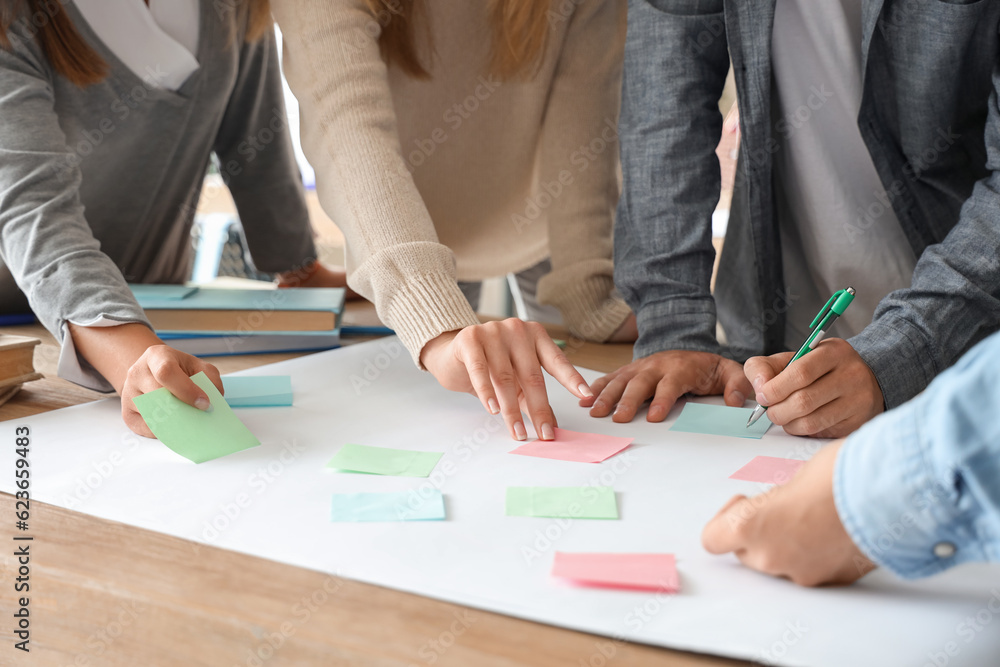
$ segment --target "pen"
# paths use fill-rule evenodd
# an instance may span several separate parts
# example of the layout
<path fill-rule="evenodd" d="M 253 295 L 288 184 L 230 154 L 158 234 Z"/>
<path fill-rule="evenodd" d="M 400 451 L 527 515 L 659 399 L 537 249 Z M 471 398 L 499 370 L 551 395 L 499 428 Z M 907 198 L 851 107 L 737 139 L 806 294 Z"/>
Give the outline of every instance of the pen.
<path fill-rule="evenodd" d="M 844 313 L 855 297 L 855 290 L 851 287 L 838 291 L 831 297 L 816 316 L 810 325 L 812 331 L 793 358 L 787 363 L 786 367 L 812 350 L 823 340 L 833 323 Z M 758 421 L 761 416 L 766 412 L 767 408 L 757 403 L 746 425 L 747 429 Z"/>

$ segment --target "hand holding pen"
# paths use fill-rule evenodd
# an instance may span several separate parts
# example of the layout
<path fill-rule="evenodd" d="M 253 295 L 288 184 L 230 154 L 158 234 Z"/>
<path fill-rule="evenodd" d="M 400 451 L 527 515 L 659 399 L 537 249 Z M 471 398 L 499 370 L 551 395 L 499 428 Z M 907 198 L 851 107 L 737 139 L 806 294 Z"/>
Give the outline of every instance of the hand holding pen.
<path fill-rule="evenodd" d="M 844 437 L 884 409 L 883 396 L 875 376 L 850 344 L 839 338 L 826 338 L 832 325 L 853 301 L 855 293 L 851 287 L 834 294 L 810 325 L 813 330 L 796 353 L 787 352 L 766 357 L 753 357 L 746 362 L 744 370 L 756 393 L 758 402 L 750 425 L 766 411 L 770 420 L 792 434 L 819 437 Z"/>

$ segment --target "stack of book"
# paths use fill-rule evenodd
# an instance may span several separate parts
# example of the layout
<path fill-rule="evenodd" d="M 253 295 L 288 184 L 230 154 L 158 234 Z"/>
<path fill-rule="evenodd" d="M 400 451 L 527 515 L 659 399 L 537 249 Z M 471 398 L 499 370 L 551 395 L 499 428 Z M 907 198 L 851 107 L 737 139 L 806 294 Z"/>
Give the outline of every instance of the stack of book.
<path fill-rule="evenodd" d="M 346 291 L 336 288 L 296 288 L 273 290 L 190 287 L 175 285 L 131 285 L 132 290 L 159 337 L 172 347 L 197 356 L 209 356 L 274 352 L 315 351 L 340 347 L 340 320 L 343 310 Z"/>
<path fill-rule="evenodd" d="M 33 364 L 34 348 L 40 343 L 39 339 L 14 335 L 0 334 L 0 405 L 17 393 L 23 383 L 43 378 L 43 376 L 36 372 Z"/>

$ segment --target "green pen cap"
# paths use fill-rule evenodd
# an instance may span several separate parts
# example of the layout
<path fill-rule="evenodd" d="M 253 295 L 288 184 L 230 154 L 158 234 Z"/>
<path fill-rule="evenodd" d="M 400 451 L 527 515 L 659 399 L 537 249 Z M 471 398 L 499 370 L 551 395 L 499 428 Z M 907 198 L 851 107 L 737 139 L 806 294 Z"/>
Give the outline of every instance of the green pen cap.
<path fill-rule="evenodd" d="M 831 311 L 832 311 L 840 317 L 852 302 L 855 297 L 856 293 L 852 286 L 847 288 L 840 290 L 833 294 L 811 323 L 810 328 L 816 327 L 819 322 Z"/>
<path fill-rule="evenodd" d="M 856 291 L 851 287 L 841 290 L 839 296 L 831 307 L 831 310 L 839 316 L 843 315 L 844 312 L 851 303 L 855 297 Z"/>

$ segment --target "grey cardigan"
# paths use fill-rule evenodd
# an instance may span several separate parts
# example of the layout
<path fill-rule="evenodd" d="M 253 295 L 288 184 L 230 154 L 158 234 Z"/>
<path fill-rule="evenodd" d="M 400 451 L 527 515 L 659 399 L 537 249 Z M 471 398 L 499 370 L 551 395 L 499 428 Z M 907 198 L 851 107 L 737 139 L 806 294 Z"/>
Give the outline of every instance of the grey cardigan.
<path fill-rule="evenodd" d="M 784 350 L 785 298 L 779 235 L 772 198 L 772 154 L 780 148 L 772 135 L 770 49 L 775 0 L 630 0 L 620 132 L 624 189 L 619 205 L 615 237 L 615 281 L 637 315 L 640 335 L 635 351 L 637 358 L 670 348 L 721 352 L 715 333 L 716 307 L 735 359 Z M 887 195 L 918 261 L 910 287 L 885 296 L 869 326 L 849 341 L 875 373 L 890 409 L 917 394 L 939 373 L 1000 325 L 1000 109 L 997 102 L 1000 2 L 947 0 L 863 0 L 863 97 L 858 123 Z M 719 165 L 713 152 L 722 128 L 717 106 L 731 58 L 734 69 L 743 137 L 731 215 L 714 296 L 708 290 L 713 261 L 710 218 L 719 195 Z M 863 228 L 843 230 L 858 243 L 866 242 Z"/>
<path fill-rule="evenodd" d="M 175 92 L 149 85 L 150 71 L 145 80 L 131 71 L 99 40 L 71 2 L 64 5 L 81 34 L 109 64 L 111 74 L 102 82 L 82 89 L 56 75 L 24 23 L 16 23 L 8 32 L 13 48 L 0 51 L 0 255 L 17 284 L 0 284 L 6 303 L 12 291 L 20 287 L 41 322 L 62 341 L 65 321 L 86 324 L 102 320 L 148 323 L 125 282 L 180 282 L 187 278 L 191 257 L 190 229 L 211 152 L 216 151 L 239 212 L 255 265 L 264 272 L 288 271 L 316 257 L 311 228 L 286 121 L 274 35 L 246 44 L 232 11 L 216 12 L 212 0 L 201 0 L 199 69 Z"/>

